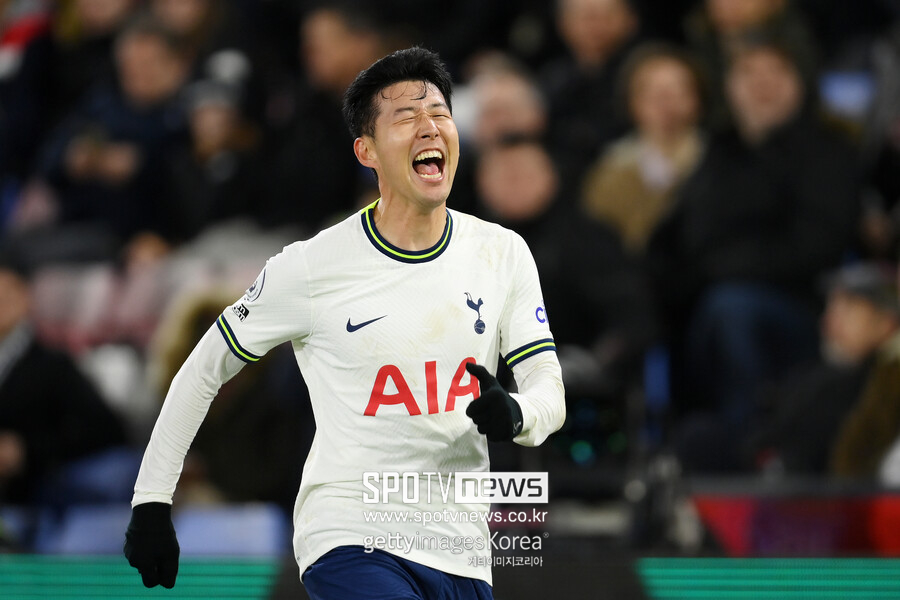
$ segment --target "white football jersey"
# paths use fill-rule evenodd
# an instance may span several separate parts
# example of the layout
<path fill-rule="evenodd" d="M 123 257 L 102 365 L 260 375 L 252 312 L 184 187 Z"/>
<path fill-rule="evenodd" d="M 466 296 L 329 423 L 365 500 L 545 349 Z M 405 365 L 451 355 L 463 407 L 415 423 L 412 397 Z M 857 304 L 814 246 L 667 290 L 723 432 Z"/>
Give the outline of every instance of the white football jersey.
<path fill-rule="evenodd" d="M 188 361 L 207 365 L 192 370 L 187 363 L 174 382 L 153 436 L 159 439 L 169 404 L 191 391 L 183 380 L 191 373 L 219 373 L 210 387 L 234 373 L 241 363 L 255 362 L 275 345 L 290 340 L 310 394 L 317 430 L 304 470 L 294 514 L 294 549 L 301 573 L 328 550 L 344 545 L 363 545 L 366 537 L 392 534 L 455 539 L 490 536 L 485 522 L 382 522 L 365 517 L 374 510 L 407 513 L 441 511 L 465 512 L 489 510 L 487 505 L 456 504 L 451 493 L 445 504 L 440 488 L 452 473 L 489 470 L 487 441 L 464 411 L 479 392 L 478 381 L 464 370 L 467 362 L 476 362 L 495 372 L 500 357 L 513 369 L 520 391 L 515 395 L 523 412 L 523 429 L 515 442 L 535 446 L 562 425 L 565 410 L 560 370 L 533 259 L 522 237 L 497 225 L 448 209 L 444 233 L 436 246 L 416 253 L 395 248 L 380 235 L 371 219 L 375 204 L 308 240 L 290 245 L 270 260 L 245 295 L 222 313 L 213 329 L 220 339 L 208 332 Z M 384 550 L 446 572 L 491 581 L 490 567 L 468 561 L 473 552 L 452 552 L 445 548 L 416 547 Z M 135 504 L 159 500 L 175 483 L 163 473 L 172 470 L 178 457 L 157 464 L 154 453 L 168 451 L 165 444 L 151 440 L 136 487 Z M 421 477 L 418 499 L 394 493 L 374 504 L 364 503 L 366 473 L 441 473 L 442 477 Z"/>

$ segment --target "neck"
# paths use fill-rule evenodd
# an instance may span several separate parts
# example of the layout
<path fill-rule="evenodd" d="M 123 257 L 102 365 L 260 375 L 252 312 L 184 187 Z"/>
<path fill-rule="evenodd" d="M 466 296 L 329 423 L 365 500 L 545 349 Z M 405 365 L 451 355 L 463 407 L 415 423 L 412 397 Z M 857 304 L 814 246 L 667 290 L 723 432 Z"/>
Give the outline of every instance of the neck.
<path fill-rule="evenodd" d="M 695 130 L 690 128 L 672 132 L 642 132 L 643 139 L 652 146 L 656 148 L 666 156 L 671 157 L 679 153 L 682 148 L 694 138 Z"/>
<path fill-rule="evenodd" d="M 374 222 L 380 234 L 393 245 L 403 249 L 413 251 L 424 250 L 433 246 L 441 239 L 446 225 L 446 206 L 444 202 L 432 207 L 416 206 L 384 196 L 378 202 L 373 213 Z"/>

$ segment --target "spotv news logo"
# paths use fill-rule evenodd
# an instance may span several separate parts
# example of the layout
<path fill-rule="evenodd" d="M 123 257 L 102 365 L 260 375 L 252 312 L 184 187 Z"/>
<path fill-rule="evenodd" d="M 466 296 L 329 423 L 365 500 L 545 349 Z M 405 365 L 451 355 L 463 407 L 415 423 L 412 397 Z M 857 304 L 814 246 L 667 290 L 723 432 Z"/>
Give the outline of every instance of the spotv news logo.
<path fill-rule="evenodd" d="M 363 502 L 367 504 L 406 503 L 430 503 L 439 497 L 443 503 L 454 502 L 459 504 L 472 503 L 548 503 L 548 472 L 457 472 L 453 473 L 425 472 L 364 472 L 363 477 Z"/>

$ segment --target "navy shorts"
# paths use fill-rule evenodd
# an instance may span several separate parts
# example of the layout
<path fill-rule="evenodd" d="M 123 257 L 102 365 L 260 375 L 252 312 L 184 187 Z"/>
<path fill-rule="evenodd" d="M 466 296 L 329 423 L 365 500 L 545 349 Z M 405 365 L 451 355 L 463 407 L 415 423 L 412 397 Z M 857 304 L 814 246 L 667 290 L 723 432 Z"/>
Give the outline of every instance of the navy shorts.
<path fill-rule="evenodd" d="M 341 546 L 330 551 L 321 557 L 305 571 L 302 581 L 311 600 L 493 600 L 491 586 L 482 580 L 449 574 L 376 549 L 367 554 L 362 546 Z"/>

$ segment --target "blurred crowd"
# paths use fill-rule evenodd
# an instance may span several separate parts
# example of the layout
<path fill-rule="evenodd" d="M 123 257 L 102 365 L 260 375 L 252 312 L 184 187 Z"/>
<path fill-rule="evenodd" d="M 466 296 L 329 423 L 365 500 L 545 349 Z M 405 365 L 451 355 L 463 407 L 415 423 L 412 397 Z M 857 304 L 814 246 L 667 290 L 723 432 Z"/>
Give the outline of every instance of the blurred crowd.
<path fill-rule="evenodd" d="M 568 419 L 544 452 L 559 468 L 623 467 L 646 452 L 671 451 L 686 474 L 817 476 L 900 486 L 900 308 L 896 262 L 900 240 L 900 3 L 896 0 L 504 0 L 439 3 L 279 0 L 0 0 L 0 504 L 128 499 L 141 452 L 172 376 L 216 315 L 251 283 L 265 260 L 290 241 L 306 238 L 378 197 L 372 174 L 357 163 L 340 109 L 343 92 L 360 70 L 394 49 L 416 44 L 439 51 L 456 79 L 454 106 L 463 152 L 449 206 L 513 228 L 527 240 L 537 263 L 567 387 Z M 178 493 L 185 502 L 264 500 L 290 507 L 314 428 L 305 389 L 288 347 L 281 347 L 225 385 L 188 456 Z"/>

